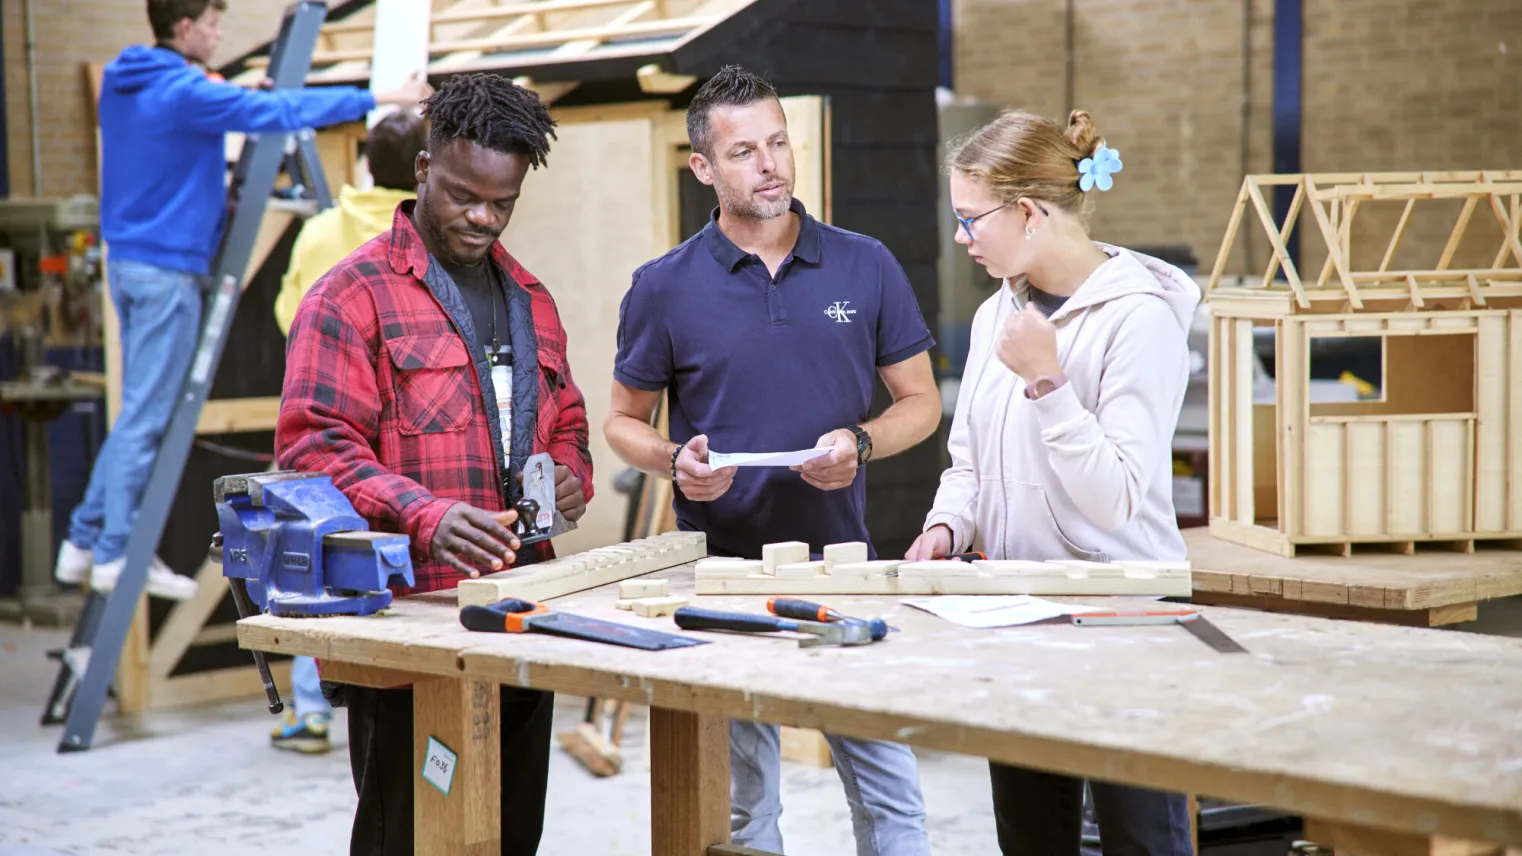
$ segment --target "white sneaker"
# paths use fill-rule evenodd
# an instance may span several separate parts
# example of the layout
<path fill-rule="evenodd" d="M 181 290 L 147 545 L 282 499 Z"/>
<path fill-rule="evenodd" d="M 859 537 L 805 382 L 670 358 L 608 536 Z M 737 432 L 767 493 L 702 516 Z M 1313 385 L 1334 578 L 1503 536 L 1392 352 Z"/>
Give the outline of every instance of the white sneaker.
<path fill-rule="evenodd" d="M 94 563 L 93 550 L 79 548 L 67 539 L 63 539 L 55 565 L 55 579 L 62 584 L 76 585 L 82 583 L 88 576 Z"/>
<path fill-rule="evenodd" d="M 178 574 L 155 555 L 149 570 L 146 588 L 148 595 L 177 601 L 190 599 L 198 592 L 198 585 L 193 578 Z M 125 557 L 107 563 L 94 565 L 92 574 L 91 585 L 96 591 L 107 593 L 113 590 L 125 564 Z"/>

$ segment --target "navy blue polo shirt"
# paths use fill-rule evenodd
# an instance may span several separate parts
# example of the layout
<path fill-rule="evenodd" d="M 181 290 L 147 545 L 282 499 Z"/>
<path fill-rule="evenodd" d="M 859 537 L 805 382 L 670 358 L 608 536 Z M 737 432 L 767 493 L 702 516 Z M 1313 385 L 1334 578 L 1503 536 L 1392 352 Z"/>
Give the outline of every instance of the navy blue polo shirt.
<path fill-rule="evenodd" d="M 934 343 L 903 269 L 880 241 L 815 221 L 795 198 L 791 209 L 801 222 L 796 244 L 773 278 L 760 258 L 737 247 L 717 228 L 717 211 L 703 230 L 673 250 L 637 269 L 621 305 L 614 378 L 629 387 L 649 391 L 669 390 L 671 440 L 682 443 L 706 433 L 711 450 L 722 452 L 776 452 L 812 448 L 823 434 L 867 420 L 879 369 L 927 351 Z M 817 555 L 827 543 L 870 541 L 864 521 L 867 464 L 847 489 L 819 491 L 788 467 L 741 467 L 727 493 L 714 502 L 693 502 L 676 491 L 676 511 L 681 529 L 706 532 L 710 554 L 760 559 L 764 543 L 806 540 Z"/>

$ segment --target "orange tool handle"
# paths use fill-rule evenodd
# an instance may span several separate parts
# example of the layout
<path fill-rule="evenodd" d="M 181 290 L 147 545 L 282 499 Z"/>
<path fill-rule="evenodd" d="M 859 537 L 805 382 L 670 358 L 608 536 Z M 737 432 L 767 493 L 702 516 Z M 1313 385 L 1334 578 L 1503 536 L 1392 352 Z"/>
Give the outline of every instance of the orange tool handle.
<path fill-rule="evenodd" d="M 530 629 L 529 618 L 550 614 L 551 610 L 543 604 L 522 599 L 508 598 L 486 606 L 468 606 L 461 609 L 460 619 L 463 626 L 472 631 L 521 633 Z"/>
<path fill-rule="evenodd" d="M 777 616 L 791 619 L 824 622 L 832 621 L 832 611 L 829 607 L 808 601 L 799 599 L 774 596 L 768 599 L 767 607 L 768 611 Z"/>
<path fill-rule="evenodd" d="M 974 552 L 966 552 L 954 555 L 943 556 L 943 560 L 959 560 L 967 562 L 980 561 L 986 561 L 987 557 L 985 553 L 972 551 Z"/>

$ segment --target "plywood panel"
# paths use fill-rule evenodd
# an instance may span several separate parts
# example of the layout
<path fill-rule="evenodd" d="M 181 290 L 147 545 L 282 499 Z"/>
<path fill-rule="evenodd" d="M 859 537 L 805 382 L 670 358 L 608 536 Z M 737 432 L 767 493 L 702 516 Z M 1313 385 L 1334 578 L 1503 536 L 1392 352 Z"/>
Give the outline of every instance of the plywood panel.
<path fill-rule="evenodd" d="M 1508 318 L 1503 314 L 1480 317 L 1476 346 L 1476 421 L 1474 518 L 1476 532 L 1501 532 L 1507 527 L 1508 402 L 1507 369 L 1508 343 Z"/>
<path fill-rule="evenodd" d="M 1254 486 L 1254 499 L 1255 513 L 1260 519 L 1273 520 L 1281 519 L 1278 462 L 1278 450 L 1275 431 L 1277 408 L 1275 404 L 1253 404 L 1253 433 L 1252 478 Z"/>
<path fill-rule="evenodd" d="M 569 339 L 568 352 L 572 375 L 586 398 L 596 495 L 576 530 L 555 540 L 557 552 L 563 555 L 621 541 L 628 500 L 613 489 L 614 478 L 625 466 L 604 440 L 601 428 L 609 409 L 619 307 L 636 267 L 668 250 L 656 236 L 668 235 L 667 212 L 648 203 L 659 195 L 657 184 L 669 179 L 664 170 L 656 173 L 655 123 L 649 117 L 629 117 L 615 120 L 561 123 L 546 168 L 530 172 L 503 243 L 514 256 L 543 281 L 556 300 Z M 648 217 L 663 222 L 653 229 L 636 228 L 629 215 L 638 201 L 638 222 Z"/>
<path fill-rule="evenodd" d="M 1387 496 L 1388 508 L 1387 530 L 1390 534 L 1421 535 L 1425 532 L 1427 449 L 1425 425 L 1420 422 L 1403 421 L 1387 423 L 1387 466 L 1389 488 Z"/>
<path fill-rule="evenodd" d="M 1308 381 L 1308 346 L 1302 323 L 1291 318 L 1277 322 L 1276 370 L 1278 406 L 1276 428 L 1281 454 L 1278 463 L 1280 491 L 1280 531 L 1293 537 L 1305 531 L 1305 500 L 1308 492 L 1305 488 L 1303 445 L 1308 416 L 1306 392 Z"/>
<path fill-rule="evenodd" d="M 1211 452 L 1208 461 L 1210 476 L 1210 514 L 1212 518 L 1230 518 L 1233 514 L 1231 500 L 1233 496 L 1232 437 L 1229 412 L 1232 390 L 1228 360 L 1230 319 L 1213 317 L 1210 323 L 1209 345 L 1210 349 L 1208 387 L 1209 404 L 1208 441 Z"/>
<path fill-rule="evenodd" d="M 1254 522 L 1254 444 L 1255 428 L 1253 416 L 1253 322 L 1249 319 L 1237 319 L 1232 322 L 1231 378 L 1234 430 L 1233 465 L 1236 475 L 1234 482 L 1236 496 L 1233 518 L 1248 525 Z"/>
<path fill-rule="evenodd" d="M 1518 447 L 1522 440 L 1518 435 L 1522 432 L 1522 396 L 1513 391 L 1513 386 L 1522 381 L 1522 311 L 1513 310 L 1508 313 L 1507 381 L 1507 454 L 1508 528 L 1513 531 L 1522 530 L 1522 454 L 1518 454 Z"/>
<path fill-rule="evenodd" d="M 1311 536 L 1337 535 L 1344 530 L 1343 513 L 1343 461 L 1345 453 L 1345 435 L 1342 424 L 1310 424 L 1306 433 L 1305 456 L 1305 499 L 1304 534 Z"/>
<path fill-rule="evenodd" d="M 1469 490 L 1471 459 L 1471 422 L 1467 420 L 1434 420 L 1429 423 L 1429 523 L 1432 534 L 1468 532 L 1472 505 Z"/>
<path fill-rule="evenodd" d="M 1346 530 L 1351 536 L 1383 534 L 1385 525 L 1385 462 L 1385 426 L 1379 423 L 1357 422 L 1345 424 L 1345 509 Z"/>

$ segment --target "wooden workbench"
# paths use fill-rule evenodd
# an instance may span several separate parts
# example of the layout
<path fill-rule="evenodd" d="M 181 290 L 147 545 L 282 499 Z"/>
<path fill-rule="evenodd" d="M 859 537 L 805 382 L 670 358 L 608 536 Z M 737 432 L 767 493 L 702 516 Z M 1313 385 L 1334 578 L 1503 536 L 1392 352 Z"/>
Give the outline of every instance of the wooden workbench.
<path fill-rule="evenodd" d="M 1192 568 L 1193 602 L 1413 626 L 1435 626 L 1475 620 L 1479 601 L 1522 594 L 1522 550 L 1487 547 L 1482 542 L 1472 554 L 1425 546 L 1413 555 L 1363 551 L 1347 557 L 1309 554 L 1288 558 L 1211 537 L 1204 527 L 1183 530 Z"/>
<path fill-rule="evenodd" d="M 460 627 L 451 595 L 439 593 L 401 600 L 381 616 L 290 619 L 260 616 L 238 622 L 242 647 L 322 658 L 327 677 L 383 685 L 409 675 L 416 680 L 415 758 L 431 734 L 460 755 L 451 797 L 417 779 L 418 854 L 497 853 L 498 796 L 497 741 L 495 683 L 630 700 L 651 706 L 652 852 L 666 856 L 728 854 L 729 806 L 727 717 L 746 718 L 975 755 L 1072 774 L 1277 807 L 1307 817 L 1308 838 L 1346 853 L 1429 853 L 1446 837 L 1522 845 L 1522 647 L 1522 640 L 1232 609 L 1203 608 L 1210 619 L 1252 652 L 1223 656 L 1178 627 L 1077 627 L 1062 624 L 978 631 L 961 628 L 888 599 L 843 596 L 830 604 L 852 615 L 882 614 L 903 631 L 871 646 L 801 650 L 786 637 L 696 633 L 714 644 L 653 653 L 549 636 L 473 634 Z M 613 608 L 614 586 L 552 600 L 554 608 L 671 631 L 670 619 L 644 620 Z M 762 597 L 719 596 L 696 599 L 706 606 L 763 610 Z M 686 565 L 651 576 L 669 578 L 674 593 L 691 592 L 692 572 Z"/>

